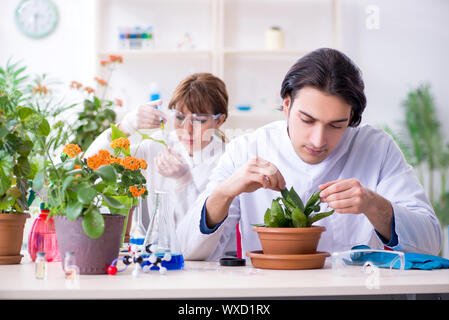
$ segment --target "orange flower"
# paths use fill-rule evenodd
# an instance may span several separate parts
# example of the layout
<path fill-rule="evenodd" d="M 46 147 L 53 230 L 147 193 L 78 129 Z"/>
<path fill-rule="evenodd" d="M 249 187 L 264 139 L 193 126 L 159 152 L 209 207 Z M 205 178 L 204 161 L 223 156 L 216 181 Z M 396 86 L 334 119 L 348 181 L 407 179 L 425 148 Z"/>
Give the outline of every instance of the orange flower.
<path fill-rule="evenodd" d="M 142 195 L 146 190 L 146 189 L 147 188 L 143 187 L 140 189 L 139 189 L 135 186 L 131 186 L 130 185 L 129 190 L 132 194 L 134 197 L 138 197 Z"/>
<path fill-rule="evenodd" d="M 95 77 L 94 80 L 95 80 L 99 83 L 98 84 L 105 86 L 108 84 L 107 81 L 98 77 Z"/>
<path fill-rule="evenodd" d="M 79 89 L 82 88 L 82 84 L 81 83 L 76 81 L 72 81 L 70 85 L 70 89 L 71 88 Z"/>
<path fill-rule="evenodd" d="M 116 156 L 112 155 L 110 157 L 110 163 L 113 164 L 115 163 L 121 165 L 121 163 L 122 159 Z"/>
<path fill-rule="evenodd" d="M 36 86 L 38 87 L 33 88 L 32 91 L 34 93 L 46 94 L 52 91 L 48 89 L 47 88 L 45 85 L 43 87 L 40 83 Z"/>
<path fill-rule="evenodd" d="M 80 147 L 76 144 L 69 144 L 63 147 L 62 153 L 65 154 L 71 158 L 73 158 L 80 153 L 81 153 L 81 151 Z"/>
<path fill-rule="evenodd" d="M 121 107 L 123 106 L 123 101 L 121 99 L 117 98 L 116 97 L 115 101 L 118 106 Z"/>
<path fill-rule="evenodd" d="M 123 61 L 123 57 L 119 55 L 110 55 L 109 57 L 111 62 L 115 62 L 122 63 Z"/>
<path fill-rule="evenodd" d="M 147 169 L 147 164 L 145 160 L 143 159 L 138 159 L 140 168 L 143 169 Z"/>
<path fill-rule="evenodd" d="M 81 169 L 81 166 L 79 165 L 74 165 L 74 169 Z"/>
<path fill-rule="evenodd" d="M 96 170 L 101 166 L 111 164 L 111 157 L 110 153 L 106 150 L 100 150 L 97 154 L 92 156 L 87 159 L 87 164 L 91 169 Z"/>
<path fill-rule="evenodd" d="M 111 142 L 110 147 L 114 149 L 117 148 L 121 148 L 126 150 L 129 148 L 130 144 L 129 140 L 127 138 L 121 137 L 116 139 L 115 139 Z"/>
<path fill-rule="evenodd" d="M 121 165 L 127 169 L 132 170 L 138 170 L 140 166 L 140 162 L 136 158 L 129 156 L 127 156 L 122 160 Z"/>
<path fill-rule="evenodd" d="M 100 63 L 103 67 L 104 66 L 110 63 L 112 61 L 106 60 L 101 60 Z"/>
<path fill-rule="evenodd" d="M 93 88 L 89 87 L 85 87 L 84 90 L 88 92 L 90 94 L 95 92 L 95 90 Z"/>

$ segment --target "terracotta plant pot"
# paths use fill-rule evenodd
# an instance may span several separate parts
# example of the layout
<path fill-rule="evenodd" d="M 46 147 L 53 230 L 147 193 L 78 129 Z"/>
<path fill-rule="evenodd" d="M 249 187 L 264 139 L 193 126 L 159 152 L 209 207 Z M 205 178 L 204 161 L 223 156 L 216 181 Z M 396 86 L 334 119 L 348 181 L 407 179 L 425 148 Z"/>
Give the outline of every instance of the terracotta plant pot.
<path fill-rule="evenodd" d="M 73 251 L 75 255 L 76 264 L 79 268 L 81 274 L 107 274 L 107 268 L 113 260 L 117 258 L 119 254 L 121 239 L 124 226 L 125 216 L 117 214 L 104 214 L 105 229 L 103 235 L 96 239 L 88 237 L 85 233 L 82 227 L 82 219 L 80 218 L 74 221 L 70 221 L 64 216 L 54 216 L 55 226 L 62 266 L 63 266 L 66 251 Z"/>
<path fill-rule="evenodd" d="M 325 262 L 325 259 L 331 255 L 325 252 L 317 252 L 313 254 L 285 255 L 277 255 L 265 254 L 261 250 L 257 251 L 248 252 L 246 255 L 251 258 L 251 261 L 254 267 L 264 269 L 296 270 L 313 269 L 319 269 L 323 267 Z"/>
<path fill-rule="evenodd" d="M 26 219 L 30 217 L 30 213 L 16 213 L 12 214 L 6 213 L 0 213 L 0 264 L 19 264 L 23 256 L 20 252 L 22 246 L 23 238 L 23 232 Z"/>
<path fill-rule="evenodd" d="M 313 227 L 301 228 L 285 228 L 263 227 L 254 227 L 253 230 L 257 232 L 261 243 L 264 254 L 278 255 L 301 254 L 312 254 L 316 252 L 321 233 L 327 230 L 322 226 L 311 226 Z"/>

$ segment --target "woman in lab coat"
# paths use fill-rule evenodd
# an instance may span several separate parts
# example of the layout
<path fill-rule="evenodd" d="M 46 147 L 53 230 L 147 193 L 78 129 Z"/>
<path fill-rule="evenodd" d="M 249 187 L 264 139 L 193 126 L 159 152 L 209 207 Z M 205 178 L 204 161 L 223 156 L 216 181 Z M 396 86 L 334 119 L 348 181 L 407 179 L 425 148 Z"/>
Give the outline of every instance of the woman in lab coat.
<path fill-rule="evenodd" d="M 210 173 L 215 166 L 219 157 L 223 153 L 225 146 L 225 136 L 219 129 L 226 119 L 228 114 L 228 97 L 225 85 L 223 81 L 209 73 L 197 73 L 186 78 L 177 87 L 167 108 L 174 113 L 174 130 L 167 134 L 166 130 L 161 130 L 161 121 L 165 126 L 168 119 L 167 115 L 156 108 L 162 104 L 160 100 L 147 103 L 141 106 L 134 112 L 127 114 L 118 125 L 119 129 L 127 134 L 131 142 L 130 153 L 135 157 L 145 159 L 148 164 L 148 169 L 144 171 L 150 193 L 155 190 L 171 191 L 171 201 L 174 206 L 174 219 L 175 225 L 182 219 L 194 201 L 205 188 Z M 111 129 L 106 129 L 92 144 L 88 149 L 84 157 L 87 158 L 102 149 L 113 151 L 110 147 L 111 139 Z M 165 141 L 169 147 L 152 140 L 146 140 L 136 143 L 139 137 L 135 131 L 140 129 L 157 129 L 152 138 Z M 148 223 L 148 214 L 144 214 L 143 219 L 144 229 Z M 148 200 L 148 206 L 151 210 L 153 199 L 149 195 Z M 133 219 L 134 226 L 139 222 Z"/>
<path fill-rule="evenodd" d="M 178 227 L 184 255 L 187 259 L 215 259 L 221 255 L 225 244 L 236 224 L 240 220 L 243 253 L 262 249 L 257 234 L 252 229 L 252 224 L 263 223 L 265 210 L 270 207 L 272 199 L 279 197 L 281 189 L 293 187 L 302 199 L 306 199 L 314 192 L 321 190 L 321 209 L 334 208 L 336 213 L 314 224 L 326 227 L 318 246 L 319 251 L 331 252 L 351 249 L 355 245 L 365 244 L 377 249 L 385 246 L 398 250 L 431 254 L 438 254 L 441 244 L 441 229 L 432 207 L 412 169 L 391 137 L 384 132 L 369 125 L 359 126 L 366 103 L 363 81 L 359 70 L 347 56 L 333 49 L 319 49 L 298 60 L 287 73 L 282 84 L 281 93 L 286 121 L 273 122 L 251 133 L 235 139 L 229 143 L 217 166 L 213 171 L 205 191 L 199 197 L 184 221 Z"/>

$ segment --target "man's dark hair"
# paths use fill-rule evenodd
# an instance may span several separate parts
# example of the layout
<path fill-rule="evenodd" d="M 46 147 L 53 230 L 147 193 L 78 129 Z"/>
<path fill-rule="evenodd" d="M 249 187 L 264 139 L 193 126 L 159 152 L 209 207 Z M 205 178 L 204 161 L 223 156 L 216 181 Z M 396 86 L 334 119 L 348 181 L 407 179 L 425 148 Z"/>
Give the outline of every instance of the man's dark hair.
<path fill-rule="evenodd" d="M 325 48 L 321 48 L 310 53 L 299 59 L 290 69 L 287 73 L 282 83 L 281 96 L 284 99 L 288 94 L 291 99 L 291 106 L 298 91 L 302 88 L 308 86 L 313 87 L 327 94 L 337 96 L 341 98 L 352 107 L 353 114 L 348 126 L 356 127 L 360 124 L 362 114 L 366 106 L 366 97 L 364 93 L 364 82 L 363 82 L 360 69 L 344 54 L 335 49 Z"/>

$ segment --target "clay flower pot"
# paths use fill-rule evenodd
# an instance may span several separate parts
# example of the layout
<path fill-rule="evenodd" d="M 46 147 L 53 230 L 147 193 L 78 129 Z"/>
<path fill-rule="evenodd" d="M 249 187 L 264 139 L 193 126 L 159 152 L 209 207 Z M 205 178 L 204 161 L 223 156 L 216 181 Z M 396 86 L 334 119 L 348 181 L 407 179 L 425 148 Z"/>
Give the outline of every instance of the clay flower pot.
<path fill-rule="evenodd" d="M 313 227 L 298 228 L 294 227 L 290 228 L 260 227 L 254 227 L 253 230 L 257 232 L 261 243 L 264 254 L 279 255 L 311 254 L 316 253 L 317 246 L 322 233 L 326 230 L 324 226 L 311 226 Z"/>
<path fill-rule="evenodd" d="M 19 264 L 23 256 L 20 252 L 22 246 L 23 238 L 23 232 L 26 219 L 30 217 L 30 213 L 0 213 L 0 264 Z"/>
<path fill-rule="evenodd" d="M 70 221 L 64 216 L 54 216 L 55 225 L 62 267 L 64 263 L 65 253 L 69 251 L 74 252 L 75 256 L 76 264 L 79 268 L 81 274 L 107 274 L 107 268 L 113 260 L 117 258 L 119 254 L 120 246 L 124 225 L 125 216 L 118 214 L 103 214 L 105 225 L 104 233 L 98 239 L 93 239 L 86 235 L 82 227 L 82 219 L 79 218 L 74 221 Z"/>

